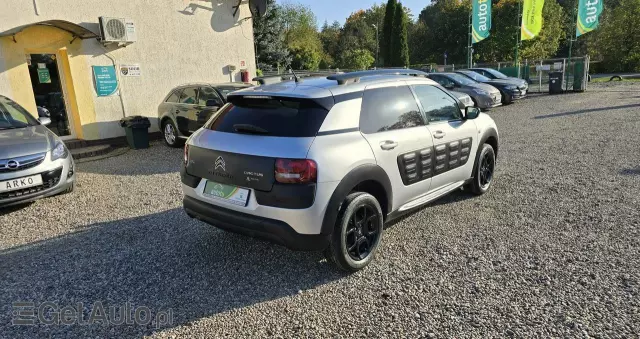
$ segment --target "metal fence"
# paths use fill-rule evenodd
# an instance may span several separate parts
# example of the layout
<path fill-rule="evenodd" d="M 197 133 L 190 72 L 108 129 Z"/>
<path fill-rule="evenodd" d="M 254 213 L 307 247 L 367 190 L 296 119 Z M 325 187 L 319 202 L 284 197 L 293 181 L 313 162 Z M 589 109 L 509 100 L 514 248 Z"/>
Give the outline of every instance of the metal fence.
<path fill-rule="evenodd" d="M 555 72 L 562 72 L 565 84 L 564 87 L 567 91 L 574 90 L 583 91 L 587 89 L 590 59 L 588 55 L 584 57 L 562 58 L 531 60 L 525 60 L 519 66 L 513 61 L 508 61 L 488 63 L 475 63 L 473 67 L 491 68 L 495 69 L 509 76 L 525 79 L 530 83 L 529 92 L 533 92 L 544 93 L 549 91 L 549 74 Z M 450 64 L 446 65 L 428 64 L 416 64 L 408 66 L 408 68 L 430 72 L 450 72 L 460 69 L 468 68 L 466 64 Z M 290 74 L 290 70 L 282 68 L 278 70 L 269 72 L 264 72 L 263 75 L 268 76 L 286 74 Z M 354 69 L 343 69 L 338 68 L 318 70 L 317 72 L 345 72 L 358 71 Z M 293 72 L 308 73 L 308 70 L 295 70 Z"/>

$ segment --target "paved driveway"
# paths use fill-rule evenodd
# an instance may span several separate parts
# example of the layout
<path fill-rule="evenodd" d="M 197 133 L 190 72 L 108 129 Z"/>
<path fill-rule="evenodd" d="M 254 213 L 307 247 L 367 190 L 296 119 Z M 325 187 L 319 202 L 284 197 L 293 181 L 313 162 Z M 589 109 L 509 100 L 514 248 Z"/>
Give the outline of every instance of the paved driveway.
<path fill-rule="evenodd" d="M 340 274 L 317 253 L 297 253 L 257 240 L 223 232 L 188 218 L 181 209 L 181 191 L 178 172 L 182 151 L 155 144 L 148 150 L 132 151 L 118 157 L 79 165 L 78 187 L 74 193 L 40 201 L 21 208 L 0 211 L 0 329 L 0 337 L 126 337 L 130 336 L 265 337 L 367 337 L 608 336 L 635 336 L 640 329 L 640 84 L 619 84 L 581 94 L 533 97 L 490 112 L 500 128 L 501 142 L 494 188 L 479 199 L 459 192 L 414 213 L 387 229 L 378 258 L 368 269 L 353 275 Z M 114 312 L 131 313 L 142 325 L 87 324 L 93 313 L 93 320 L 99 319 L 101 307 L 107 314 L 112 306 Z M 64 306 L 67 316 L 82 308 L 66 326 L 56 316 Z M 39 308 L 45 312 L 43 319 L 25 317 L 25 313 Z M 36 326 L 12 325 L 14 320 L 34 319 Z M 13 302 L 35 303 L 16 307 Z"/>

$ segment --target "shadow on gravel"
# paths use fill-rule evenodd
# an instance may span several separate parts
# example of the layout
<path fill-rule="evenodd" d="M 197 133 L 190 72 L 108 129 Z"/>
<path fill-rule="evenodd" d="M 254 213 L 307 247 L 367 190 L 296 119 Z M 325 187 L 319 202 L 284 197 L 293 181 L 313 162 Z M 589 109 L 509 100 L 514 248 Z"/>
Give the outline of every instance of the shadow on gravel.
<path fill-rule="evenodd" d="M 0 207 L 0 216 L 12 213 L 23 209 L 33 204 L 33 202 L 27 202 L 29 203 L 24 203 L 7 207 Z"/>
<path fill-rule="evenodd" d="M 110 175 L 130 176 L 163 174 L 170 173 L 179 172 L 181 164 L 183 151 L 179 148 L 170 148 L 159 142 L 153 142 L 149 149 L 131 150 L 122 155 L 95 161 L 76 164 L 80 172 Z"/>
<path fill-rule="evenodd" d="M 640 107 L 640 104 L 629 104 L 627 105 L 612 106 L 597 108 L 580 110 L 576 111 L 565 112 L 552 114 L 548 115 L 536 116 L 532 119 L 539 119 L 554 118 L 558 117 L 575 115 L 579 114 L 597 112 L 602 111 L 606 111 L 618 109 L 623 109 L 627 108 Z"/>
<path fill-rule="evenodd" d="M 76 307 L 77 303 L 83 303 L 85 322 L 99 301 L 107 311 L 109 306 L 124 307 L 128 301 L 134 307 L 146 306 L 151 310 L 151 319 L 171 309 L 172 323 L 158 326 L 163 329 L 179 326 L 190 326 L 190 322 L 212 315 L 295 294 L 344 277 L 318 253 L 293 252 L 279 246 L 221 231 L 187 217 L 181 208 L 135 218 L 95 224 L 77 232 L 60 237 L 0 251 L 0 333 L 7 337 L 41 337 L 45 336 L 88 337 L 122 337 L 147 335 L 157 330 L 155 322 L 145 326 L 125 325 L 44 325 L 38 321 L 36 326 L 12 326 L 12 320 L 18 319 L 12 312 L 20 310 L 12 307 L 14 302 L 52 302 L 61 307 L 67 306 Z"/>

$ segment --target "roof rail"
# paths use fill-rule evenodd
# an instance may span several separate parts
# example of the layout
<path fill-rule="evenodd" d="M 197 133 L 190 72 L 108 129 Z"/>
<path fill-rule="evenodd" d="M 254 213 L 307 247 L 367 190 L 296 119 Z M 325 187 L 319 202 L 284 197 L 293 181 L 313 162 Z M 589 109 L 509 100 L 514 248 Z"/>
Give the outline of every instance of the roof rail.
<path fill-rule="evenodd" d="M 297 78 L 302 78 L 340 74 L 332 71 L 306 71 L 308 72 L 300 71 L 296 71 L 295 75 L 291 73 L 263 76 L 253 78 L 252 81 L 256 81 L 261 85 L 271 84 L 289 80 L 294 80 Z"/>
<path fill-rule="evenodd" d="M 347 84 L 351 82 L 358 82 L 361 77 L 379 75 L 398 75 L 417 76 L 421 76 L 425 77 L 429 74 L 422 71 L 410 69 L 381 69 L 375 70 L 360 71 L 341 74 L 331 75 L 326 78 L 332 80 L 337 80 L 339 85 L 343 85 Z"/>

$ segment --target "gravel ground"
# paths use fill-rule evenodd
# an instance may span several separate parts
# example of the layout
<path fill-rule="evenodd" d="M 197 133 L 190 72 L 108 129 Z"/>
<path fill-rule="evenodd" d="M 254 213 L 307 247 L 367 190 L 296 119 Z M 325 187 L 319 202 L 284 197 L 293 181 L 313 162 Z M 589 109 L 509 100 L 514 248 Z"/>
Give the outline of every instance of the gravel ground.
<path fill-rule="evenodd" d="M 488 194 L 476 198 L 459 191 L 388 227 L 377 259 L 368 269 L 352 275 L 340 274 L 317 253 L 296 253 L 268 243 L 228 233 L 189 219 L 181 209 L 181 192 L 178 173 L 181 151 L 154 144 L 150 150 L 132 151 L 118 157 L 81 164 L 76 192 L 0 212 L 0 289 L 0 337 L 136 337 L 146 335 L 162 337 L 404 337 L 409 338 L 460 337 L 639 337 L 640 325 L 640 84 L 590 86 L 590 92 L 560 96 L 536 96 L 490 112 L 500 128 L 501 144 L 494 186 Z M 171 313 L 171 324 L 127 325 L 61 325 L 11 326 L 16 317 L 12 302 L 47 302 L 70 307 L 82 301 L 85 319 L 100 306 L 148 306 L 152 316 Z"/>

